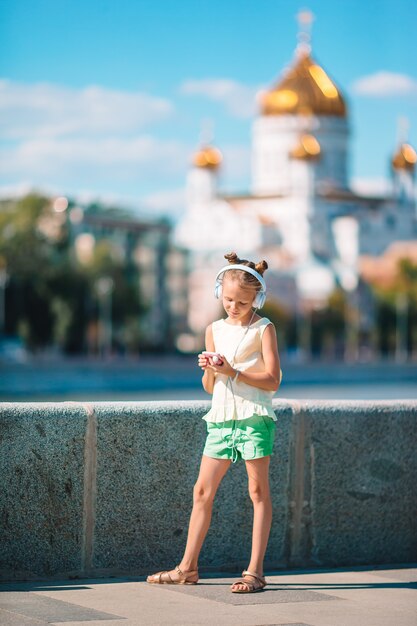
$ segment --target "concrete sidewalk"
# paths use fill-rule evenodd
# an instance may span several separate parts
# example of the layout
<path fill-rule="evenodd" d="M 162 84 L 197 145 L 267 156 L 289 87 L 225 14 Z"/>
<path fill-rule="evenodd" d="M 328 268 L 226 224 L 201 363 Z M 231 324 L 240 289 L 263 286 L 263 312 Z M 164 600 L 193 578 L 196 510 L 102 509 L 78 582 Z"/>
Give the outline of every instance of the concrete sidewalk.
<path fill-rule="evenodd" d="M 204 574 L 197 586 L 148 585 L 142 578 L 116 578 L 44 582 L 4 583 L 0 585 L 0 625 L 5 626 L 39 626 L 47 624 L 70 624 L 74 626 L 138 626 L 197 626 L 201 625 L 236 626 L 417 626 L 417 564 L 408 565 L 343 568 L 331 570 L 296 570 L 267 573 L 268 588 L 261 593 L 245 595 L 230 594 L 229 586 L 237 576 L 228 574 Z"/>

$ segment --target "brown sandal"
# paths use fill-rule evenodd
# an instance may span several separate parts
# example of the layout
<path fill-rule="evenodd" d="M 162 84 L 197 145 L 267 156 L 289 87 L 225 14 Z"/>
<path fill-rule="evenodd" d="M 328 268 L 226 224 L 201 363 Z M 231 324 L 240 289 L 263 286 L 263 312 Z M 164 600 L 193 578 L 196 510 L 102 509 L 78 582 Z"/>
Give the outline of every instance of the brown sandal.
<path fill-rule="evenodd" d="M 168 571 L 164 571 L 158 572 L 147 577 L 147 582 L 151 584 L 185 584 L 192 585 L 197 584 L 199 578 L 198 574 L 198 570 L 191 570 L 183 572 L 177 565 L 174 569 L 179 574 L 180 578 L 175 580 L 171 578 Z"/>
<path fill-rule="evenodd" d="M 267 584 L 264 576 L 260 576 L 256 573 L 251 572 L 245 569 L 242 573 L 242 579 L 238 580 L 233 583 L 232 587 L 237 584 L 242 584 L 246 586 L 246 590 L 238 589 L 235 590 L 231 589 L 232 593 L 252 593 L 262 591 Z M 245 576 L 250 576 L 255 579 L 254 581 L 248 580 L 244 580 Z M 254 586 L 257 581 L 258 586 Z"/>

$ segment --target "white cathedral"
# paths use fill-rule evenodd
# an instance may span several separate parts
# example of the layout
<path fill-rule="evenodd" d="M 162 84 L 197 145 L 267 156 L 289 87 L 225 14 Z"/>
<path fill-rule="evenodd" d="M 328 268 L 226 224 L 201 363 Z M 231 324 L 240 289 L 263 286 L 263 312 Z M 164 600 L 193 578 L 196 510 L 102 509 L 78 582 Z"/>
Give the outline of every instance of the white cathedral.
<path fill-rule="evenodd" d="M 243 195 L 223 195 L 218 188 L 218 175 L 223 161 L 221 151 L 211 144 L 202 145 L 195 155 L 186 182 L 186 211 L 175 232 L 175 242 L 191 254 L 189 285 L 189 327 L 194 336 L 200 337 L 205 328 L 219 313 L 219 304 L 213 297 L 214 277 L 224 262 L 223 254 L 235 250 L 240 257 L 258 261 L 264 258 L 270 263 L 266 276 L 269 298 L 276 299 L 293 311 L 298 307 L 320 306 L 337 286 L 350 293 L 356 289 L 359 277 L 358 263 L 361 255 L 379 256 L 392 242 L 417 239 L 417 221 L 414 176 L 417 154 L 408 143 L 400 143 L 392 159 L 392 192 L 385 197 L 363 197 L 349 189 L 348 173 L 350 128 L 347 105 L 339 88 L 312 56 L 308 33 L 301 34 L 293 62 L 275 86 L 259 95 L 260 110 L 252 125 L 252 177 L 250 193 Z"/>

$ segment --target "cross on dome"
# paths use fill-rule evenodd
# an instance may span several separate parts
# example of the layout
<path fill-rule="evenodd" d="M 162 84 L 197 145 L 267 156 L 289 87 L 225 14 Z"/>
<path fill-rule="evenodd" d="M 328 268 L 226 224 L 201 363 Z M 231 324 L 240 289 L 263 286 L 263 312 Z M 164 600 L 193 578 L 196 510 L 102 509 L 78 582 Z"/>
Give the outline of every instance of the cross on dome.
<path fill-rule="evenodd" d="M 308 10 L 304 9 L 299 11 L 297 15 L 297 19 L 299 26 L 299 31 L 297 37 L 299 43 L 298 44 L 296 50 L 296 54 L 309 54 L 311 51 L 311 36 L 312 24 L 314 20 L 314 16 L 312 12 Z"/>

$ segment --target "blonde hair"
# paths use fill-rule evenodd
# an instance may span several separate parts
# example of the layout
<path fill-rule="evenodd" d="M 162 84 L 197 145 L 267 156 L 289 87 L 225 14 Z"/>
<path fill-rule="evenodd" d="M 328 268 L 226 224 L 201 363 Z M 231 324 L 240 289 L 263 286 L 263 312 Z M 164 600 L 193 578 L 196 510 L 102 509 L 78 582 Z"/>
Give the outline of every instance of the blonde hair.
<path fill-rule="evenodd" d="M 223 280 L 226 274 L 230 278 L 238 281 L 241 288 L 253 288 L 257 291 L 261 290 L 261 285 L 258 279 L 254 276 L 243 270 L 235 269 L 225 270 L 222 279 Z M 253 262 L 246 259 L 240 259 L 236 253 L 237 252 L 233 252 L 224 255 L 224 258 L 228 260 L 229 264 L 234 265 L 236 264 L 245 265 L 256 271 L 262 276 L 268 267 L 267 261 L 263 260 L 256 264 Z"/>

